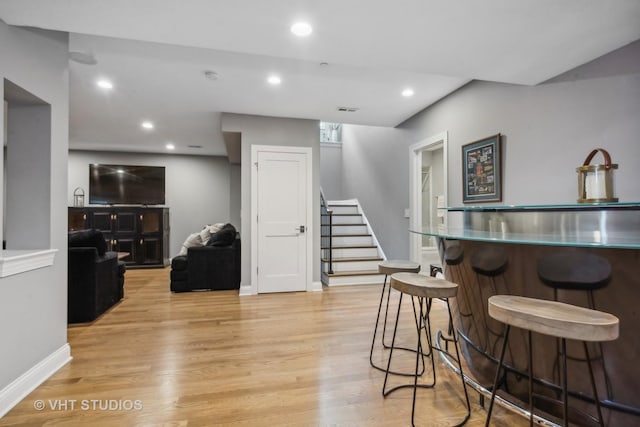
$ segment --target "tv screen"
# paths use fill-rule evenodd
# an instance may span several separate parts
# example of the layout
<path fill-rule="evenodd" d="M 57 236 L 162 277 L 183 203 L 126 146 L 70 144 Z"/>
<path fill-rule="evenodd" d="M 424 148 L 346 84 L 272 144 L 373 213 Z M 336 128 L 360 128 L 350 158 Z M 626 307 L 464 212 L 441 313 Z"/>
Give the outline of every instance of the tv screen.
<path fill-rule="evenodd" d="M 165 203 L 165 167 L 95 164 L 89 164 L 89 204 L 132 204 L 155 205 Z"/>

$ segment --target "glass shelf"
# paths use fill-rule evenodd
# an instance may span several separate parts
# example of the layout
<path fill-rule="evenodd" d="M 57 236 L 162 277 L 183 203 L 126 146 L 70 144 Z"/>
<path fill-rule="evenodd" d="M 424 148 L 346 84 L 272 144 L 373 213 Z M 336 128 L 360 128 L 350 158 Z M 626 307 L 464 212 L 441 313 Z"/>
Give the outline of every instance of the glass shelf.
<path fill-rule="evenodd" d="M 607 248 L 624 249 L 640 249 L 640 230 L 627 231 L 603 232 L 596 231 L 571 233 L 524 233 L 493 231 L 485 231 L 462 228 L 463 227 L 433 228 L 425 226 L 419 229 L 409 229 L 411 233 L 448 239 L 521 244 L 559 246 Z"/>
<path fill-rule="evenodd" d="M 446 210 L 451 212 L 460 211 L 501 211 L 554 210 L 592 210 L 615 209 L 640 209 L 640 202 L 612 202 L 610 203 L 580 203 L 552 204 L 512 205 L 475 205 L 452 207 L 444 207 L 438 209 Z"/>

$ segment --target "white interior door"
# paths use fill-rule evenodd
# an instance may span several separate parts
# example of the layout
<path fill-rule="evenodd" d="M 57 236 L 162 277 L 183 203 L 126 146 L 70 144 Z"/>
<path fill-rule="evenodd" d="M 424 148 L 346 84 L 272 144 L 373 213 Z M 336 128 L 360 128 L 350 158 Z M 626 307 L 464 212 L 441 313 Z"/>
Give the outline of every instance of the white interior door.
<path fill-rule="evenodd" d="M 307 153 L 301 152 L 257 151 L 257 217 L 256 221 L 258 241 L 257 266 L 258 293 L 300 291 L 307 290 L 307 241 L 308 237 L 307 210 L 307 172 L 308 164 Z"/>

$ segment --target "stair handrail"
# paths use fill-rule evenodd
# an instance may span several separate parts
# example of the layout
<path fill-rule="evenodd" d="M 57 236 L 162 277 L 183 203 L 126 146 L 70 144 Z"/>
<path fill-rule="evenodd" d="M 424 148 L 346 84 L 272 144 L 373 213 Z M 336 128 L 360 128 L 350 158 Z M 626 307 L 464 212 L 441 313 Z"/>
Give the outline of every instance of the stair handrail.
<path fill-rule="evenodd" d="M 323 192 L 321 187 L 320 191 L 321 203 L 321 225 L 324 229 L 321 234 L 322 234 L 325 244 L 322 245 L 328 253 L 328 274 L 333 274 L 332 263 L 332 221 L 333 211 L 329 209 Z M 328 219 L 328 225 L 326 222 Z"/>

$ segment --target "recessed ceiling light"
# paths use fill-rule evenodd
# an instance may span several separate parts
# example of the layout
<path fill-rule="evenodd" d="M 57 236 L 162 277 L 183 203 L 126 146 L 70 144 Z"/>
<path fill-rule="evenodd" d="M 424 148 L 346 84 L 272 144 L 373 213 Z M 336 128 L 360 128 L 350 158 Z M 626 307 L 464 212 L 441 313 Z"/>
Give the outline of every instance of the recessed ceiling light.
<path fill-rule="evenodd" d="M 414 95 L 414 93 L 413 89 L 409 88 L 407 88 L 402 91 L 402 96 L 406 97 L 410 97 Z"/>
<path fill-rule="evenodd" d="M 293 34 L 300 37 L 304 37 L 308 36 L 312 33 L 313 29 L 312 29 L 311 25 L 305 22 L 297 22 L 292 25 L 290 29 Z"/>
<path fill-rule="evenodd" d="M 275 75 L 272 75 L 267 78 L 267 82 L 272 85 L 277 85 L 281 84 L 281 79 L 279 76 Z"/>
<path fill-rule="evenodd" d="M 96 82 L 97 86 L 103 89 L 112 89 L 113 87 L 113 85 L 111 81 L 105 79 L 101 79 Z"/>
<path fill-rule="evenodd" d="M 175 149 L 175 145 L 172 143 L 167 143 L 165 147 L 166 147 L 167 150 L 173 150 Z"/>
<path fill-rule="evenodd" d="M 148 121 L 143 121 L 141 124 L 141 126 L 142 128 L 150 130 L 154 128 L 154 124 L 152 122 Z"/>

